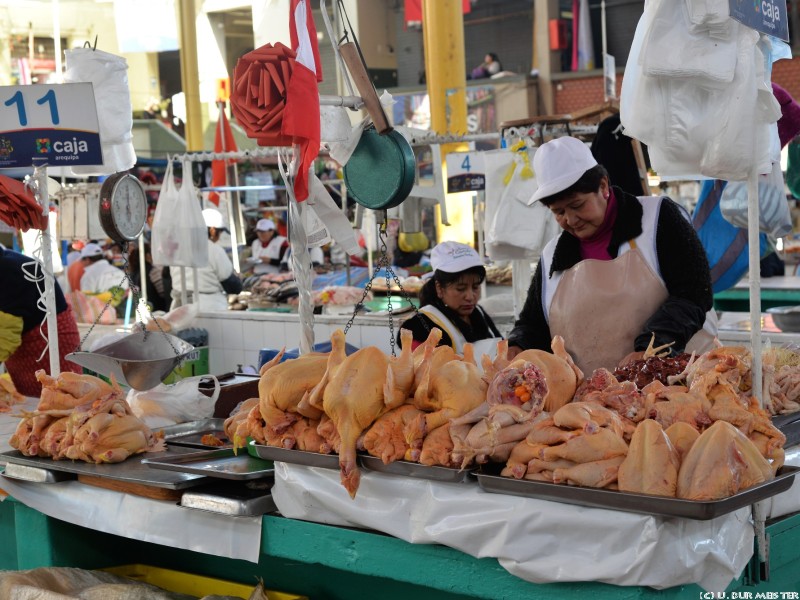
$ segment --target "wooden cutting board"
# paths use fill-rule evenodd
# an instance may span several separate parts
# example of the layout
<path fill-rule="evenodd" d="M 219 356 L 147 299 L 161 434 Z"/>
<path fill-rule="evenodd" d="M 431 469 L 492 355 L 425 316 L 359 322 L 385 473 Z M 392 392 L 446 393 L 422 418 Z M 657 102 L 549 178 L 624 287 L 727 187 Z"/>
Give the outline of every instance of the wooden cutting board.
<path fill-rule="evenodd" d="M 112 490 L 118 492 L 126 493 L 158 500 L 180 501 L 183 490 L 178 490 L 146 485 L 132 482 L 128 482 L 90 475 L 78 474 L 78 481 L 88 485 Z"/>

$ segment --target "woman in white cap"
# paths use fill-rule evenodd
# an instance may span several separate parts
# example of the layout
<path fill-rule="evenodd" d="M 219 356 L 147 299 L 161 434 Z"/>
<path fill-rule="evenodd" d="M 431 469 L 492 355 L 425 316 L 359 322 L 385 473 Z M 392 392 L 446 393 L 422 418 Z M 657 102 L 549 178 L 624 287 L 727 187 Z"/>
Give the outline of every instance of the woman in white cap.
<path fill-rule="evenodd" d="M 610 369 L 640 357 L 654 335 L 655 346 L 669 344 L 672 353 L 707 349 L 716 333 L 710 273 L 706 254 L 684 210 L 667 197 L 635 197 L 611 186 L 605 168 L 597 163 L 586 145 L 573 137 L 562 137 L 543 144 L 534 155 L 533 166 L 539 187 L 532 198 L 550 208 L 563 232 L 546 245 L 532 280 L 521 315 L 509 337 L 509 357 L 529 348 L 550 349 L 552 337 L 561 334 L 576 363 L 588 375 L 600 367 Z"/>
<path fill-rule="evenodd" d="M 255 263 L 254 268 L 254 274 L 267 274 L 280 272 L 281 262 L 289 246 L 287 238 L 278 234 L 274 222 L 270 219 L 263 218 L 258 221 L 255 228 L 257 239 L 253 241 L 251 248 L 251 261 Z"/>
<path fill-rule="evenodd" d="M 412 330 L 414 348 L 427 339 L 430 328 L 439 327 L 443 333 L 440 345 L 449 345 L 458 353 L 462 353 L 464 344 L 468 342 L 475 344 L 475 354 L 478 358 L 483 352 L 492 355 L 501 336 L 491 318 L 478 304 L 481 294 L 481 285 L 487 273 L 479 254 L 468 245 L 451 241 L 444 241 L 435 246 L 431 253 L 432 274 L 420 290 L 420 314 L 405 321 L 400 328 Z"/>

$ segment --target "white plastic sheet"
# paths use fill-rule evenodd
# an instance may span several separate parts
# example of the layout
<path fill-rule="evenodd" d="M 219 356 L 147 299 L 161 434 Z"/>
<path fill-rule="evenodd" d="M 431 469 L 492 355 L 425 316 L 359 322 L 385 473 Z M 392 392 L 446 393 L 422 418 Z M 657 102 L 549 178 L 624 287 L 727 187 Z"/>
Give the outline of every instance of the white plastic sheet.
<path fill-rule="evenodd" d="M 255 563 L 259 560 L 261 540 L 261 517 L 236 517 L 182 508 L 173 502 L 156 500 L 85 485 L 74 481 L 51 484 L 30 483 L 5 478 L 1 481 L 3 490 L 25 505 L 51 517 L 91 529 L 138 540 L 222 557 L 240 559 Z"/>
<path fill-rule="evenodd" d="M 276 479 L 272 496 L 283 516 L 336 525 L 375 529 L 413 543 L 436 543 L 450 546 L 476 557 L 496 557 L 503 568 L 523 579 L 537 583 L 579 581 L 596 581 L 625 586 L 649 586 L 660 589 L 696 582 L 707 591 L 723 591 L 742 571 L 752 555 L 753 530 L 748 507 L 710 521 L 663 518 L 483 492 L 476 484 L 442 483 L 363 471 L 357 498 L 352 501 L 339 482 L 339 471 L 275 463 Z"/>
<path fill-rule="evenodd" d="M 122 57 L 98 50 L 86 48 L 76 48 L 65 51 L 66 65 L 64 76 L 65 83 L 90 82 L 93 86 L 98 117 L 103 158 L 103 164 L 95 166 L 76 166 L 71 169 L 77 175 L 106 175 L 132 168 L 137 160 L 132 140 L 132 108 L 127 73 L 127 61 Z"/>

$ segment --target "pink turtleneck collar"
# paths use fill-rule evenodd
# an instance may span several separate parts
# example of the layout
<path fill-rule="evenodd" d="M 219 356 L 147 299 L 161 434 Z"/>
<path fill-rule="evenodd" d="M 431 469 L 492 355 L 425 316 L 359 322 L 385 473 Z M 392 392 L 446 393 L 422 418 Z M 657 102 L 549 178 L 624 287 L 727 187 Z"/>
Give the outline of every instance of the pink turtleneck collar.
<path fill-rule="evenodd" d="M 609 196 L 603 222 L 594 235 L 585 239 L 580 239 L 580 245 L 581 255 L 583 259 L 611 260 L 612 258 L 608 251 L 608 247 L 610 243 L 617 214 L 617 203 L 612 189 L 609 186 Z"/>

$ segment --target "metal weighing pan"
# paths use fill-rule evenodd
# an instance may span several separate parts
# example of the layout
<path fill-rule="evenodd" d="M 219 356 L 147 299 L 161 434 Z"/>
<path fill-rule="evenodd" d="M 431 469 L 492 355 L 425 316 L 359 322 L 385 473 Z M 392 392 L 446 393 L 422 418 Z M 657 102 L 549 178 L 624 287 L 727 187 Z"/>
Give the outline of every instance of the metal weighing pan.
<path fill-rule="evenodd" d="M 228 439 L 223 429 L 224 419 L 218 418 L 209 418 L 160 428 L 154 428 L 154 431 L 162 431 L 164 435 L 164 440 L 170 445 L 174 445 L 207 450 L 216 447 L 204 444 L 200 441 L 204 435 L 209 434 L 213 435 L 226 444 L 217 448 L 228 448 L 232 447 L 232 443 Z"/>
<path fill-rule="evenodd" d="M 788 448 L 800 442 L 800 412 L 797 412 L 784 415 L 777 415 L 772 418 L 773 425 L 779 429 L 787 438 L 784 447 Z"/>
<path fill-rule="evenodd" d="M 233 449 L 219 449 L 215 450 L 155 458 L 145 458 L 142 463 L 152 468 L 241 481 L 275 476 L 272 462 L 262 460 L 251 456 L 246 451 L 235 455 Z"/>
<path fill-rule="evenodd" d="M 417 463 L 400 460 L 385 464 L 380 458 L 369 455 L 360 454 L 358 460 L 363 467 L 369 470 L 415 478 L 446 482 L 459 483 L 468 481 L 470 470 L 462 470 L 441 466 L 428 466 Z"/>
<path fill-rule="evenodd" d="M 490 472 L 480 471 L 475 473 L 481 488 L 488 492 L 535 498 L 592 507 L 671 517 L 679 517 L 700 520 L 709 520 L 729 513 L 789 489 L 792 485 L 795 473 L 800 471 L 800 467 L 783 466 L 774 479 L 751 487 L 731 497 L 715 501 L 696 501 L 641 494 L 634 494 L 612 490 L 589 488 L 526 480 L 520 480 L 499 476 L 497 468 Z"/>
<path fill-rule="evenodd" d="M 5 467 L 3 475 L 9 478 L 38 483 L 56 483 L 62 481 L 77 479 L 75 474 L 56 471 L 48 469 L 19 464 L 13 463 L 8 463 Z"/>
<path fill-rule="evenodd" d="M 50 458 L 25 456 L 17 450 L 9 451 L 2 453 L 2 457 L 7 461 L 7 465 L 15 464 L 42 469 L 119 481 L 145 486 L 175 490 L 188 488 L 208 481 L 205 477 L 198 475 L 155 470 L 142 463 L 145 458 L 157 458 L 173 456 L 178 453 L 184 453 L 189 450 L 185 448 L 175 448 L 165 452 L 134 455 L 122 462 L 110 464 L 94 464 L 81 461 L 63 460 L 54 461 Z"/>
<path fill-rule="evenodd" d="M 215 484 L 202 486 L 186 492 L 181 497 L 180 506 L 195 509 L 234 516 L 258 516 L 276 511 L 277 507 L 271 495 L 271 487 L 253 489 L 250 485 L 251 482 L 246 485 L 238 485 L 227 482 L 223 484 Z"/>
<path fill-rule="evenodd" d="M 339 457 L 335 454 L 328 454 L 328 455 L 305 451 L 255 444 L 255 442 L 250 442 L 251 448 L 255 449 L 256 453 L 260 458 L 274 461 L 339 470 Z"/>

